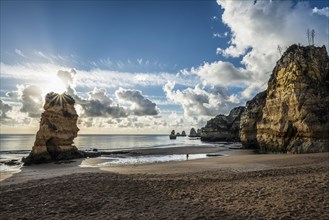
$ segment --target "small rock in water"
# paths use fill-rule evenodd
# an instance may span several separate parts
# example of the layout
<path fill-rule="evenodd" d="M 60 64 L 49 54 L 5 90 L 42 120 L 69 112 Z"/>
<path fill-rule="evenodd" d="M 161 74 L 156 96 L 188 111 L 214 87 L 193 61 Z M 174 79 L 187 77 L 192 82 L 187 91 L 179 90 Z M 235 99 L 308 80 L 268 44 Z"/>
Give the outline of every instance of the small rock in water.
<path fill-rule="evenodd" d="M 12 160 L 1 162 L 5 165 L 10 166 L 20 165 L 21 164 L 18 160 L 14 159 Z"/>

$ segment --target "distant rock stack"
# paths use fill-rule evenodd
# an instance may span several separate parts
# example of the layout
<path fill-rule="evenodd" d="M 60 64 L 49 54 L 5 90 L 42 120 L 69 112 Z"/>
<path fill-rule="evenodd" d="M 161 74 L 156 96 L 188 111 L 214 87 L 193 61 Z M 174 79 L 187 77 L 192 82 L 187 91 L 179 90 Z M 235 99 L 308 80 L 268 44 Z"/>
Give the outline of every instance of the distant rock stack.
<path fill-rule="evenodd" d="M 302 153 L 329 151 L 329 58 L 325 46 L 321 47 L 310 46 L 304 47 L 296 45 L 290 46 L 277 63 L 270 78 L 267 91 L 258 95 L 251 101 L 247 105 L 247 109 L 243 115 L 241 121 L 241 130 L 240 134 L 242 143 L 246 147 L 254 147 L 259 148 L 263 151 Z"/>
<path fill-rule="evenodd" d="M 172 130 L 170 135 L 169 136 L 170 139 L 176 139 L 176 137 L 175 130 Z"/>
<path fill-rule="evenodd" d="M 34 163 L 44 163 L 56 160 L 62 160 L 67 159 L 80 158 L 84 156 L 73 144 L 73 141 L 79 130 L 77 123 L 78 116 L 74 106 L 75 101 L 71 96 L 64 94 L 60 95 L 55 93 L 50 93 L 46 95 L 44 107 L 45 111 L 42 113 L 39 131 L 37 133 L 35 142 L 31 152 L 28 157 L 23 160 L 24 164 L 27 165 Z"/>
<path fill-rule="evenodd" d="M 231 110 L 228 116 L 222 115 L 218 115 L 214 118 L 207 122 L 206 126 L 202 128 L 201 129 L 201 140 L 204 141 L 240 141 L 239 135 L 240 123 L 240 119 L 241 115 L 245 109 L 246 108 L 241 106 L 235 108 Z"/>
<path fill-rule="evenodd" d="M 195 137 L 200 137 L 200 133 L 199 135 L 194 128 L 191 128 L 189 136 L 190 137 L 194 138 Z M 199 132 L 199 129 L 198 130 Z"/>

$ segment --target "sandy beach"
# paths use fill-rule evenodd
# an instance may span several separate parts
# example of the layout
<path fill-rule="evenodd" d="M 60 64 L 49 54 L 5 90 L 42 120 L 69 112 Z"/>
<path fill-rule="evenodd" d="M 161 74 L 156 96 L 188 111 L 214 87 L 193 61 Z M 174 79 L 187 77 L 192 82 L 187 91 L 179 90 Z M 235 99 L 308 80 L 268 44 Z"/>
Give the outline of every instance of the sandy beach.
<path fill-rule="evenodd" d="M 287 154 L 255 154 L 251 151 L 245 150 L 229 150 L 220 152 L 223 156 L 194 160 L 165 163 L 108 167 L 92 167 L 103 159 L 95 158 L 76 160 L 71 163 L 38 165 L 23 167 L 19 173 L 12 174 L 9 178 L 2 177 L 0 195 L 0 207 L 1 219 L 133 219 L 329 219 L 329 153 L 303 154 L 299 155 Z M 143 154 L 202 153 L 215 153 L 216 149 L 210 148 L 194 147 L 192 148 L 183 148 L 144 150 L 135 153 Z"/>

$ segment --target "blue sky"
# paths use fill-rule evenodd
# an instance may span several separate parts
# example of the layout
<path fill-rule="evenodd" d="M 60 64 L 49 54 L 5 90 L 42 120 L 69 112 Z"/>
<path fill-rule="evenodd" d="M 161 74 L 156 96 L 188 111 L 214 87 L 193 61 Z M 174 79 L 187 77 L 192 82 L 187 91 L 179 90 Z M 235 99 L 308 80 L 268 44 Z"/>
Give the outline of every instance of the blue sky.
<path fill-rule="evenodd" d="M 285 48 L 293 43 L 307 44 L 306 32 L 307 28 L 316 30 L 316 46 L 328 45 L 328 21 L 329 5 L 328 1 L 279 1 L 263 0 L 229 1 L 220 0 L 216 1 L 1 1 L 1 133 L 30 133 L 38 129 L 38 114 L 42 112 L 42 103 L 46 93 L 52 91 L 69 93 L 82 103 L 88 103 L 94 106 L 99 101 L 98 112 L 88 112 L 85 105 L 77 103 L 80 116 L 79 125 L 82 133 L 166 133 L 173 129 L 183 129 L 188 130 L 192 127 L 201 127 L 212 117 L 220 113 L 227 114 L 231 108 L 243 104 L 258 92 L 266 89 L 268 79 L 276 61 L 280 56 L 277 50 L 278 45 Z M 119 115 L 113 113 L 120 109 L 125 114 Z"/>
<path fill-rule="evenodd" d="M 177 71 L 181 69 L 202 64 L 205 60 L 212 61 L 217 60 L 216 50 L 217 46 L 227 46 L 227 42 L 217 37 L 212 37 L 215 32 L 224 32 L 229 30 L 217 19 L 211 19 L 215 16 L 219 18 L 221 11 L 219 5 L 214 1 L 126 1 L 39 1 L 4 1 L 2 8 L 2 32 L 1 41 L 2 45 L 1 52 L 12 51 L 19 47 L 21 51 L 41 51 L 46 54 L 54 54 L 75 55 L 84 61 L 96 61 L 102 59 L 109 59 L 114 62 L 125 62 L 129 60 L 135 62 L 139 59 L 148 60 L 153 63 L 157 62 L 165 66 L 154 65 L 144 66 L 141 71 Z M 126 66 L 119 70 L 128 71 L 136 71 L 136 67 Z M 85 65 L 80 68 L 92 68 Z M 120 69 L 115 65 L 112 69 Z"/>

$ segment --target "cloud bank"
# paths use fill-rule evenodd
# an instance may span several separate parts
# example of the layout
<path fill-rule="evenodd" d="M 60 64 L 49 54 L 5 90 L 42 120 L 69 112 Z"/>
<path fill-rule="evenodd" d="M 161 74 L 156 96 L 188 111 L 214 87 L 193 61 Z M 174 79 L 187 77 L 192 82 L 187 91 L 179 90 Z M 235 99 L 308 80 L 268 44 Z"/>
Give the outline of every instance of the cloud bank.
<path fill-rule="evenodd" d="M 198 118 L 214 116 L 220 113 L 218 112 L 228 113 L 230 109 L 234 106 L 239 104 L 239 100 L 233 95 L 229 96 L 225 88 L 218 87 L 214 87 L 210 89 L 206 90 L 201 84 L 197 85 L 193 88 L 189 88 L 182 90 L 174 90 L 175 83 L 169 81 L 163 88 L 168 98 L 181 105 L 184 111 L 185 118 L 194 117 Z"/>
<path fill-rule="evenodd" d="M 127 90 L 121 88 L 115 92 L 115 93 L 118 98 L 119 99 L 131 103 L 131 105 L 130 109 L 133 114 L 138 116 L 151 115 L 158 115 L 159 113 L 159 109 L 157 108 L 155 103 L 146 98 L 142 95 L 141 91 L 135 90 Z"/>
<path fill-rule="evenodd" d="M 12 106 L 9 105 L 5 103 L 1 100 L 0 101 L 0 115 L 1 119 L 5 119 L 8 118 L 7 113 L 8 112 L 12 110 Z"/>

